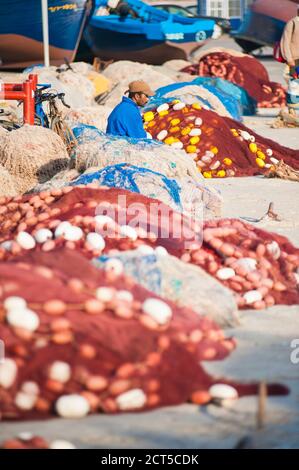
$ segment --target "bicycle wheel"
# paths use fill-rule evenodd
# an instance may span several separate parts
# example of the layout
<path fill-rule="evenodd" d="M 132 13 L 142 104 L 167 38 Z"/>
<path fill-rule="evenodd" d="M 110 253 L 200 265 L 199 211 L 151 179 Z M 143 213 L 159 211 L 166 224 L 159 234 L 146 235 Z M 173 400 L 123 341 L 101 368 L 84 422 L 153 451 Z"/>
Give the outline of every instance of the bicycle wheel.
<path fill-rule="evenodd" d="M 59 116 L 55 116 L 52 120 L 51 123 L 50 128 L 59 135 L 62 139 L 66 147 L 69 154 L 71 154 L 72 151 L 74 147 L 78 144 L 77 140 L 74 135 L 72 130 Z"/>

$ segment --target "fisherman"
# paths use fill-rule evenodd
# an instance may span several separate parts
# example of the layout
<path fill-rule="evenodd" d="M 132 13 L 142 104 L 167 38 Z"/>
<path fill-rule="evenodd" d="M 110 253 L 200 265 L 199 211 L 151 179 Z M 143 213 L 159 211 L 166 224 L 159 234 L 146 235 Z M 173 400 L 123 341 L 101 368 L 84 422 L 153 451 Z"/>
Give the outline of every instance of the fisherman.
<path fill-rule="evenodd" d="M 141 115 L 138 107 L 142 107 L 146 105 L 149 100 L 149 97 L 153 96 L 154 94 L 147 83 L 140 80 L 130 82 L 129 87 L 125 94 L 129 93 L 128 96 L 124 96 L 121 102 L 114 109 L 108 117 L 107 134 L 119 136 L 124 136 L 134 138 L 146 138 L 147 135 L 144 129 Z"/>
<path fill-rule="evenodd" d="M 297 72 L 296 70 L 299 66 L 299 5 L 297 11 L 297 16 L 291 19 L 286 25 L 281 39 L 280 46 L 281 51 L 282 55 L 286 61 L 290 69 L 290 76 L 294 76 Z"/>

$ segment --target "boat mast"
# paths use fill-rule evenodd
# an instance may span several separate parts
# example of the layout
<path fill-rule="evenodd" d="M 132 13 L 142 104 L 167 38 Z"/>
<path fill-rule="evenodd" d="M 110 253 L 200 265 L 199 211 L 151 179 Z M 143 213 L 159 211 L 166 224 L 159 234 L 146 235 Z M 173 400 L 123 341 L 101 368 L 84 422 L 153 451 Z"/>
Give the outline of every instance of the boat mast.
<path fill-rule="evenodd" d="M 41 0 L 42 12 L 42 19 L 43 39 L 44 59 L 44 63 L 45 67 L 49 67 L 50 63 L 49 44 L 49 34 L 48 13 L 48 0 Z"/>

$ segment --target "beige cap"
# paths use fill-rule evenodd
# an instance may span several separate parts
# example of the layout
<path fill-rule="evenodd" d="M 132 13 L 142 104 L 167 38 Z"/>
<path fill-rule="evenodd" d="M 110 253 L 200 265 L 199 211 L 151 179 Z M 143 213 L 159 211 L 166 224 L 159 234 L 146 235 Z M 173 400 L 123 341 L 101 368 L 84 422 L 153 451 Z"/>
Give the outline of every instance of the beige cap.
<path fill-rule="evenodd" d="M 137 80 L 130 83 L 128 91 L 131 93 L 143 93 L 148 96 L 154 96 L 155 93 L 154 93 L 146 82 L 141 80 Z"/>

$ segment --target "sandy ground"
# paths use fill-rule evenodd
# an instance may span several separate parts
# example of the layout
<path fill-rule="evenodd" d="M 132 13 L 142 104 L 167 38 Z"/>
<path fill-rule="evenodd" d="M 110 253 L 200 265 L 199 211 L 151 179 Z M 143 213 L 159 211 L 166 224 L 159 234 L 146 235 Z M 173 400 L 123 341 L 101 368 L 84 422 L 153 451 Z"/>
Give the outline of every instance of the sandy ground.
<path fill-rule="evenodd" d="M 79 421 L 56 419 L 41 422 L 1 423 L 0 428 L 0 441 L 13 436 L 22 431 L 30 431 L 51 440 L 61 438 L 71 440 L 77 447 L 85 448 L 233 448 L 244 438 L 244 448 L 299 448 L 299 365 L 291 362 L 291 341 L 299 336 L 299 306 L 277 306 L 265 311 L 241 311 L 241 324 L 236 328 L 227 330 L 227 334 L 236 337 L 238 344 L 236 351 L 224 361 L 206 363 L 205 367 L 212 374 L 219 378 L 223 376 L 245 382 L 252 381 L 280 382 L 290 387 L 290 394 L 285 397 L 270 397 L 267 401 L 265 423 L 263 429 L 256 429 L 257 397 L 245 397 L 234 402 L 230 408 L 223 408 L 213 405 L 203 408 L 186 404 L 181 406 L 161 409 L 149 413 L 112 416 L 100 415 L 88 417 Z M 294 244 L 299 245 L 299 187 L 297 183 L 273 179 L 269 180 L 259 177 L 210 180 L 208 184 L 221 190 L 224 200 L 223 217 L 238 217 L 251 222 L 258 226 L 287 236 Z M 287 146 L 299 148 L 299 129 L 272 129 L 268 126 L 273 120 L 275 113 L 270 116 L 268 110 L 263 116 L 247 117 L 244 121 L 256 131 Z M 282 74 L 283 66 L 269 59 L 262 60 L 269 71 L 272 80 L 283 82 Z M 274 202 L 274 209 L 282 217 L 280 222 L 268 221 L 262 223 L 257 221 L 266 211 L 270 202 Z M 224 39 L 217 42 L 223 47 L 236 47 L 232 41 Z"/>

